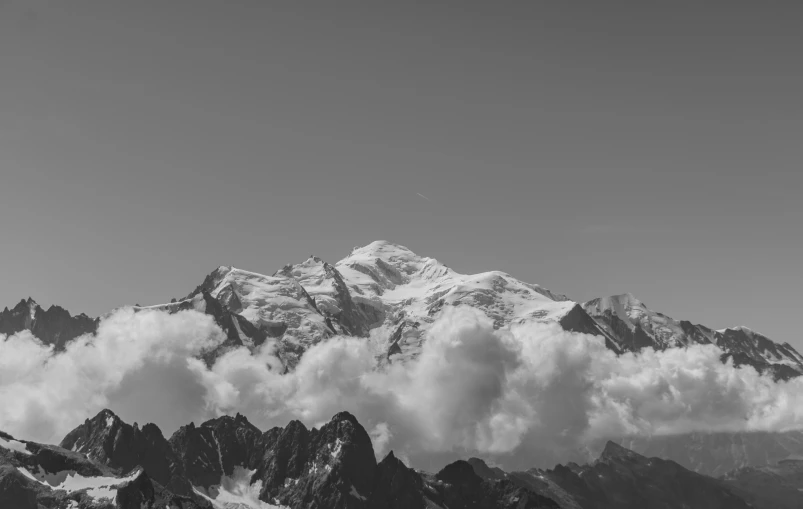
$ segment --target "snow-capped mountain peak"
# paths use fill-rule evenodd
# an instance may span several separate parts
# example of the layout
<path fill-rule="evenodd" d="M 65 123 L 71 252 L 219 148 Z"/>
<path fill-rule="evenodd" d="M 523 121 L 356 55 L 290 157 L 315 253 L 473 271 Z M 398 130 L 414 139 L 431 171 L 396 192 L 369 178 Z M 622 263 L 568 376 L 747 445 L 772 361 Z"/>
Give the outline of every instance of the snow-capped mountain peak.
<path fill-rule="evenodd" d="M 460 274 L 431 257 L 420 256 L 404 246 L 385 241 L 376 241 L 354 250 L 334 265 L 314 255 L 299 263 L 286 265 L 271 276 L 223 265 L 212 271 L 197 288 L 182 300 L 150 307 L 170 310 L 193 309 L 213 315 L 230 338 L 223 350 L 237 345 L 257 346 L 269 337 L 278 339 L 278 354 L 290 369 L 309 346 L 336 334 L 367 337 L 379 356 L 403 354 L 402 358 L 417 355 L 428 329 L 445 306 L 468 305 L 482 310 L 499 327 L 531 320 L 558 323 L 569 330 L 606 335 L 577 304 L 538 285 L 523 282 L 504 272 L 492 271 L 470 275 Z"/>

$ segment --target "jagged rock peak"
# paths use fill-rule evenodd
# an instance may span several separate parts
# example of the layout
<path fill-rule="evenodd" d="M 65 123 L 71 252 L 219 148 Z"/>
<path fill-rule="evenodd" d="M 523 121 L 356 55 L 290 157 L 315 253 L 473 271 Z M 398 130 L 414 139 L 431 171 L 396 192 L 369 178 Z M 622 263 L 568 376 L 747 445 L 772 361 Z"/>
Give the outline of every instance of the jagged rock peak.
<path fill-rule="evenodd" d="M 360 424 L 354 415 L 347 411 L 341 411 L 332 417 L 331 422 L 338 422 L 347 421 L 353 424 Z"/>
<path fill-rule="evenodd" d="M 115 421 L 122 421 L 117 414 L 110 409 L 105 408 L 99 412 L 92 420 L 111 419 Z"/>
<path fill-rule="evenodd" d="M 600 313 L 606 310 L 610 310 L 614 313 L 616 313 L 634 308 L 642 308 L 646 309 L 646 304 L 631 293 L 627 292 L 621 294 L 596 298 L 588 301 L 582 305 L 588 310 L 592 309 Z"/>
<path fill-rule="evenodd" d="M 738 325 L 740 326 L 728 327 L 717 330 L 717 332 L 724 333 L 728 331 L 734 331 L 747 333 L 753 335 L 763 335 L 752 329 L 742 325 Z"/>
<path fill-rule="evenodd" d="M 436 478 L 444 482 L 451 484 L 478 484 L 483 480 L 475 471 L 471 464 L 464 460 L 458 460 L 446 466 L 436 474 Z"/>
<path fill-rule="evenodd" d="M 236 427 L 241 427 L 248 428 L 254 431 L 259 431 L 259 429 L 248 420 L 247 417 L 238 412 L 235 416 L 225 415 L 212 419 L 206 421 L 201 424 L 202 427 L 216 427 L 228 425 L 232 425 Z"/>
<path fill-rule="evenodd" d="M 606 445 L 600 456 L 600 460 L 621 460 L 625 459 L 630 460 L 634 460 L 645 459 L 645 457 L 612 441 L 609 440 Z"/>

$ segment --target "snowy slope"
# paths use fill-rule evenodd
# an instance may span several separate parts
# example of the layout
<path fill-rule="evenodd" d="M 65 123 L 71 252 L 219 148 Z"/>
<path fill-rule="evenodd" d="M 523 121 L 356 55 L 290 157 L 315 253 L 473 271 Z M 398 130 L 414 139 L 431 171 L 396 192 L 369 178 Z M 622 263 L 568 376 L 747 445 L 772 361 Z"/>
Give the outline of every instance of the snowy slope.
<path fill-rule="evenodd" d="M 314 256 L 299 264 L 285 266 L 271 277 L 222 265 L 210 274 L 188 298 L 171 306 L 197 300 L 206 291 L 230 312 L 242 317 L 258 328 L 282 332 L 270 336 L 279 338 L 281 356 L 291 367 L 303 351 L 311 345 L 334 334 L 368 337 L 380 357 L 387 358 L 400 354 L 402 358 L 414 356 L 419 352 L 427 330 L 446 306 L 468 305 L 483 310 L 498 328 L 529 320 L 559 323 L 568 329 L 597 334 L 604 334 L 576 303 L 537 285 L 522 282 L 505 273 L 496 271 L 470 275 L 459 274 L 434 259 L 417 255 L 405 247 L 383 241 L 376 241 L 364 247 L 355 248 L 347 257 L 333 265 Z"/>
<path fill-rule="evenodd" d="M 243 345 L 252 349 L 268 338 L 278 339 L 277 354 L 291 370 L 305 350 L 322 340 L 337 334 L 368 338 L 378 357 L 386 359 L 398 354 L 403 358 L 414 356 L 419 352 L 427 330 L 445 306 L 468 305 L 482 310 L 500 327 L 530 320 L 558 323 L 568 330 L 606 335 L 578 304 L 537 285 L 522 282 L 502 272 L 489 272 L 473 275 L 459 274 L 434 259 L 417 255 L 405 247 L 383 241 L 376 241 L 364 247 L 356 247 L 347 257 L 333 265 L 315 256 L 301 263 L 286 265 L 271 276 L 221 265 L 185 298 L 166 304 L 137 308 L 170 310 L 193 309 L 212 315 L 228 336 L 227 344 L 210 354 L 212 358 L 232 347 Z M 608 345 L 619 351 L 610 340 Z"/>
<path fill-rule="evenodd" d="M 351 254 L 336 264 L 337 269 L 347 282 L 354 301 L 382 310 L 386 318 L 374 333 L 388 342 L 389 353 L 403 353 L 413 355 L 420 349 L 425 332 L 445 306 L 468 305 L 482 310 L 493 320 L 496 328 L 528 320 L 558 322 L 576 306 L 564 296 L 555 294 L 537 285 L 524 283 L 502 272 L 495 271 L 471 275 L 459 274 L 432 258 L 418 256 L 407 248 L 384 241 L 376 241 L 364 247 L 354 249 Z"/>
<path fill-rule="evenodd" d="M 334 334 L 334 330 L 316 306 L 315 302 L 295 278 L 279 274 L 268 276 L 227 266 L 221 266 L 208 276 L 205 281 L 190 298 L 196 299 L 207 290 L 209 295 L 234 315 L 233 323 L 238 335 L 244 337 L 252 334 L 244 334 L 242 324 L 239 318 L 243 318 L 266 336 L 280 339 L 279 354 L 288 365 L 294 365 L 302 353 L 310 346 Z"/>
<path fill-rule="evenodd" d="M 429 328 L 448 306 L 466 305 L 482 310 L 499 328 L 530 321 L 559 324 L 566 330 L 603 336 L 609 348 L 618 353 L 648 347 L 663 349 L 710 343 L 718 345 L 736 365 L 749 364 L 780 379 L 788 379 L 803 373 L 803 357 L 787 344 L 779 344 L 745 327 L 717 330 L 675 319 L 652 310 L 630 293 L 595 299 L 581 305 L 538 285 L 523 282 L 503 272 L 493 271 L 476 274 L 460 274 L 433 258 L 418 255 L 405 247 L 385 241 L 376 241 L 363 247 L 355 247 L 349 255 L 333 265 L 314 255 L 301 263 L 287 265 L 270 276 L 226 266 L 219 267 L 183 300 L 162 306 L 172 310 L 194 308 L 212 315 L 230 337 L 223 349 L 244 345 L 253 349 L 269 338 L 278 339 L 278 354 L 290 370 L 307 348 L 333 335 L 367 337 L 377 356 L 392 361 L 415 357 L 420 351 Z"/>

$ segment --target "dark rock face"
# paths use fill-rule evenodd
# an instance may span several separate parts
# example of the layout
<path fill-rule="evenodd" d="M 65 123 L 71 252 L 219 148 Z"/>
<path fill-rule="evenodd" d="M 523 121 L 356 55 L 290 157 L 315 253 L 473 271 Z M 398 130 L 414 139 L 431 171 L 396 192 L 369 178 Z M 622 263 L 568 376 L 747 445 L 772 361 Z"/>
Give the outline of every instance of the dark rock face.
<path fill-rule="evenodd" d="M 298 421 L 262 432 L 241 415 L 220 417 L 200 424 L 181 427 L 167 442 L 155 425 L 129 426 L 107 409 L 69 433 L 62 444 L 75 450 L 24 442 L 25 452 L 0 447 L 0 507 L 59 509 L 67 506 L 110 508 L 110 504 L 95 501 L 83 490 L 55 490 L 22 474 L 21 467 L 31 472 L 75 472 L 85 477 L 128 477 L 115 487 L 115 507 L 123 509 L 159 508 L 212 509 L 206 494 L 213 499 L 223 490 L 249 490 L 262 501 L 295 509 L 429 509 L 437 507 L 455 509 L 748 509 L 747 498 L 759 509 L 800 507 L 803 484 L 803 462 L 788 462 L 772 469 L 741 469 L 719 480 L 689 471 L 672 461 L 646 457 L 609 441 L 598 460 L 588 465 L 559 465 L 554 469 L 507 473 L 476 458 L 452 463 L 433 475 L 406 467 L 392 452 L 377 464 L 369 435 L 352 414 L 341 412 L 319 429 L 308 429 Z M 0 434 L 5 441 L 13 438 Z"/>
<path fill-rule="evenodd" d="M 6 508 L 29 509 L 38 509 L 36 490 L 31 485 L 30 481 L 14 467 L 10 465 L 0 465 L 0 507 Z"/>
<path fill-rule="evenodd" d="M 219 447 L 222 470 L 226 475 L 230 475 L 236 466 L 248 466 L 256 464 L 260 460 L 259 448 L 254 446 L 260 444 L 262 432 L 248 421 L 245 417 L 238 413 L 235 417 L 223 416 L 203 423 L 202 427 L 210 429 Z"/>
<path fill-rule="evenodd" d="M 292 507 L 326 508 L 347 507 L 365 507 L 366 497 L 371 494 L 376 474 L 376 463 L 370 438 L 364 429 L 350 413 L 341 412 L 319 430 L 308 430 L 298 421 L 291 422 L 279 435 L 273 444 L 268 445 L 262 457 L 262 463 L 257 467 L 255 476 L 263 480 L 262 500 L 277 500 L 282 504 Z"/>
<path fill-rule="evenodd" d="M 155 501 L 155 491 L 154 486 L 147 474 L 143 471 L 139 471 L 139 474 L 132 480 L 118 486 L 116 496 L 116 503 L 118 507 L 125 508 L 131 508 L 152 507 Z"/>
<path fill-rule="evenodd" d="M 393 509 L 415 509 L 428 507 L 425 495 L 427 488 L 420 474 L 407 467 L 391 452 L 379 463 L 375 478 L 375 485 L 371 495 L 369 507 L 373 507 Z"/>
<path fill-rule="evenodd" d="M 287 265 L 275 274 L 296 279 L 303 289 L 306 283 L 303 271 L 300 267 L 308 269 L 313 267 L 320 278 L 319 282 L 325 280 L 329 282 L 333 291 L 329 296 L 335 301 L 335 306 L 320 307 L 314 298 L 310 297 L 311 304 L 325 317 L 333 333 L 362 337 L 367 336 L 373 327 L 382 323 L 385 317 L 384 312 L 380 309 L 354 300 L 346 282 L 340 272 L 332 265 L 315 256 L 313 256 L 300 266 Z"/>
<path fill-rule="evenodd" d="M 212 508 L 205 494 L 213 498 L 229 484 L 244 482 L 265 502 L 300 509 L 423 509 L 437 507 L 490 509 L 503 508 L 558 508 L 558 504 L 527 487 L 502 478 L 485 480 L 478 476 L 468 462 L 455 462 L 434 476 L 408 468 L 392 452 L 377 464 L 369 435 L 352 414 L 341 412 L 319 429 L 308 429 L 298 421 L 262 433 L 242 415 L 219 417 L 197 426 L 190 424 L 181 428 L 166 442 L 155 425 L 130 426 L 106 409 L 68 434 L 62 443 L 65 448 L 26 443 L 30 455 L 0 448 L 0 465 L 6 465 L 0 484 L 0 500 L 13 500 L 22 507 L 54 509 L 66 506 L 67 497 L 84 507 L 107 507 L 95 503 L 82 491 L 69 492 L 56 490 L 27 478 L 14 467 L 23 465 L 32 473 L 41 469 L 53 473 L 73 471 L 87 477 L 134 477 L 116 486 L 116 506 L 123 509 L 166 506 L 187 509 Z"/>
<path fill-rule="evenodd" d="M 541 495 L 520 484 L 508 479 L 492 480 L 485 480 L 476 473 L 470 463 L 461 460 L 446 466 L 440 471 L 427 483 L 431 491 L 427 497 L 439 506 L 457 509 L 477 509 L 510 508 L 522 509 L 559 508 L 559 504 L 550 498 Z"/>
<path fill-rule="evenodd" d="M 68 434 L 61 443 L 60 447 L 87 455 L 97 462 L 112 468 L 127 472 L 140 466 L 144 468 L 148 475 L 162 485 L 179 494 L 188 494 L 191 488 L 185 480 L 185 476 L 177 457 L 157 426 L 153 424 L 146 424 L 141 430 L 136 424 L 132 426 L 122 421 L 111 410 L 103 410 L 91 420 L 87 419 L 84 423 Z"/>
<path fill-rule="evenodd" d="M 384 319 L 384 314 L 378 309 L 371 306 L 356 304 L 353 300 L 347 286 L 340 273 L 329 263 L 323 262 L 324 270 L 328 278 L 332 280 L 335 291 L 335 298 L 338 303 L 341 311 L 334 317 L 343 331 L 350 335 L 357 336 L 367 336 L 371 328 L 375 325 L 381 323 Z"/>
<path fill-rule="evenodd" d="M 134 509 L 161 507 L 154 504 L 158 501 L 173 498 L 187 503 L 174 505 L 190 509 L 212 509 L 207 503 L 173 495 L 151 480 L 141 466 L 130 472 L 110 468 L 103 464 L 91 461 L 86 455 L 54 446 L 22 441 L 26 452 L 14 451 L 0 447 L 0 508 L 13 508 L 61 509 L 65 508 Z M 101 477 L 103 486 L 108 485 L 114 499 L 97 498 L 85 488 L 70 491 L 58 486 L 70 476 L 85 478 Z M 120 482 L 114 482 L 115 476 L 128 478 Z M 7 435 L 0 433 L 6 441 L 12 439 Z M 163 496 L 157 497 L 157 491 L 161 491 Z M 38 480 L 34 480 L 31 476 L 37 476 Z"/>
<path fill-rule="evenodd" d="M 201 284 L 197 293 L 188 299 L 159 306 L 158 309 L 171 313 L 187 310 L 202 309 L 204 313 L 212 317 L 216 323 L 226 335 L 226 339 L 219 345 L 209 351 L 203 352 L 200 357 L 210 366 L 219 356 L 232 349 L 243 346 L 253 348 L 262 345 L 268 337 L 281 336 L 286 328 L 267 327 L 259 328 L 231 309 L 214 297 Z M 231 293 L 228 301 L 237 300 L 236 293 Z M 200 303 L 200 308 L 195 305 Z"/>
<path fill-rule="evenodd" d="M 621 349 L 609 334 L 602 329 L 588 314 L 579 304 L 573 307 L 559 322 L 563 329 L 568 331 L 593 335 L 602 336 L 605 338 L 606 347 L 617 353 L 622 353 Z"/>
<path fill-rule="evenodd" d="M 467 460 L 473 469 L 475 473 L 485 480 L 503 479 L 507 477 L 507 473 L 497 467 L 490 467 L 481 459 L 473 457 Z"/>
<path fill-rule="evenodd" d="M 197 427 L 192 423 L 182 427 L 173 434 L 169 441 L 171 448 L 177 456 L 180 467 L 190 484 L 205 487 L 219 483 L 223 474 L 221 457 L 217 445 L 213 431 L 205 426 Z"/>
<path fill-rule="evenodd" d="M 14 334 L 24 330 L 28 330 L 45 344 L 53 345 L 56 350 L 63 350 L 67 343 L 82 335 L 96 332 L 99 321 L 82 314 L 71 316 L 68 311 L 58 306 L 52 306 L 46 310 L 39 306 L 36 302 L 30 299 L 20 301 L 12 310 L 5 308 L 0 314 L 0 334 Z"/>

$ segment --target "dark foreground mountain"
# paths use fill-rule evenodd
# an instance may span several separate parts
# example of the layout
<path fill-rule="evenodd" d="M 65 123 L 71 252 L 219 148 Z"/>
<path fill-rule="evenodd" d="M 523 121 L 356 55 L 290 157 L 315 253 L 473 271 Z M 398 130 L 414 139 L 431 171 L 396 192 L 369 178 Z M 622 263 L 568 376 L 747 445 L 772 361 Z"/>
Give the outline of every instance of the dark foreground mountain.
<path fill-rule="evenodd" d="M 731 486 L 734 492 L 740 495 L 757 509 L 798 509 L 803 507 L 803 460 L 784 460 L 774 465 L 761 467 L 747 467 L 738 469 L 723 476 L 723 480 Z"/>
<path fill-rule="evenodd" d="M 765 500 L 763 471 L 735 473 L 733 479 L 716 479 L 689 471 L 674 462 L 641 456 L 611 442 L 595 462 L 582 466 L 571 464 L 550 469 L 508 473 L 476 459 L 453 462 L 434 474 L 411 469 L 391 452 L 378 463 L 368 433 L 350 413 L 341 412 L 319 429 L 308 429 L 298 421 L 262 432 L 241 415 L 220 417 L 197 426 L 192 423 L 177 430 L 168 440 L 153 423 L 140 427 L 123 422 L 106 409 L 68 434 L 59 447 L 21 441 L 0 432 L 0 507 L 19 509 L 108 508 L 131 509 L 267 509 L 273 507 L 324 509 L 541 509 L 687 509 L 748 508 L 746 500 Z M 758 479 L 753 483 L 740 481 L 747 478 Z"/>

